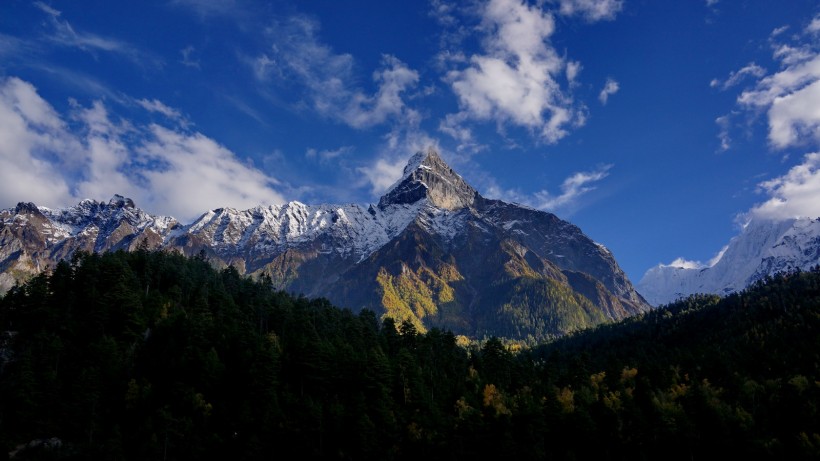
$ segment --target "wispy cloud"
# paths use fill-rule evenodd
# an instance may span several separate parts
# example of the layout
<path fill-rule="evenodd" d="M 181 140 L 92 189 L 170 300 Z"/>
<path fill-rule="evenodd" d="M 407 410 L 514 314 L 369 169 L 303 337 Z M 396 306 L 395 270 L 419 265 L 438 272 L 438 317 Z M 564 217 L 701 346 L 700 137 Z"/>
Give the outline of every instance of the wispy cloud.
<path fill-rule="evenodd" d="M 340 121 L 354 128 L 367 128 L 393 120 L 404 120 L 418 117 L 418 113 L 405 104 L 406 93 L 418 84 L 419 74 L 393 55 L 383 55 L 380 66 L 371 76 L 377 90 L 372 94 L 359 87 L 354 58 L 349 54 L 338 54 L 318 38 L 319 24 L 306 16 L 294 16 L 269 28 L 268 33 L 274 42 L 269 51 L 261 54 L 250 61 L 254 74 L 258 80 L 265 82 L 274 79 L 304 87 L 303 96 L 310 107 L 321 115 Z"/>
<path fill-rule="evenodd" d="M 504 189 L 500 187 L 491 179 L 485 178 L 484 182 L 488 183 L 485 194 L 489 197 L 520 203 L 541 210 L 566 214 L 576 211 L 583 196 L 596 189 L 596 183 L 607 177 L 613 165 L 606 164 L 589 171 L 583 171 L 574 173 L 565 179 L 559 188 L 560 193 L 554 193 L 545 189 L 531 194 L 526 194 L 514 189 Z"/>
<path fill-rule="evenodd" d="M 528 128 L 541 139 L 553 143 L 567 135 L 569 127 L 583 125 L 583 113 L 574 105 L 571 96 L 561 88 L 558 79 L 567 75 L 565 59 L 548 43 L 556 27 L 553 16 L 539 7 L 516 0 L 491 0 L 480 9 L 481 20 L 480 29 L 483 33 L 483 53 L 471 56 L 466 67 L 458 65 L 445 76 L 458 98 L 462 120 L 496 121 L 500 125 L 508 123 Z M 573 63 L 570 74 L 579 69 L 578 63 Z"/>
<path fill-rule="evenodd" d="M 318 161 L 320 163 L 326 163 L 343 156 L 353 151 L 354 150 L 353 146 L 344 146 L 336 149 L 326 150 L 318 150 L 314 148 L 308 148 L 305 154 L 305 157 L 310 160 Z"/>
<path fill-rule="evenodd" d="M 728 78 L 722 82 L 718 79 L 713 79 L 710 83 L 710 87 L 726 90 L 736 85 L 746 78 L 760 78 L 766 74 L 766 70 L 754 63 L 751 63 L 739 70 L 731 72 Z"/>
<path fill-rule="evenodd" d="M 569 208 L 575 204 L 581 196 L 597 188 L 593 184 L 607 177 L 612 166 L 608 164 L 591 171 L 578 172 L 565 179 L 560 187 L 561 194 L 554 195 L 545 190 L 535 193 L 535 207 L 544 210 L 556 210 Z"/>
<path fill-rule="evenodd" d="M 203 18 L 222 17 L 233 17 L 242 14 L 243 10 L 239 0 L 171 0 L 170 4 L 176 6 L 186 8 Z"/>
<path fill-rule="evenodd" d="M 48 15 L 54 33 L 50 37 L 53 41 L 65 46 L 79 48 L 85 50 L 98 50 L 112 52 L 126 52 L 130 47 L 124 43 L 114 39 L 102 37 L 92 34 L 79 32 L 75 31 L 68 21 L 61 19 L 61 12 L 41 2 L 37 1 L 32 4 Z"/>
<path fill-rule="evenodd" d="M 160 65 L 160 61 L 156 58 L 128 43 L 114 38 L 100 36 L 95 34 L 77 30 L 65 19 L 63 19 L 60 11 L 40 1 L 35 1 L 33 5 L 45 13 L 48 17 L 51 32 L 46 36 L 47 40 L 57 45 L 81 50 L 94 55 L 98 52 L 114 53 L 127 57 L 135 63 L 141 65 L 150 65 L 155 66 Z"/>
<path fill-rule="evenodd" d="M 559 0 L 559 12 L 563 15 L 571 16 L 576 15 L 581 16 L 590 22 L 595 22 L 603 20 L 613 20 L 623 8 L 624 0 Z"/>
<path fill-rule="evenodd" d="M 606 105 L 610 96 L 618 92 L 620 88 L 619 83 L 613 79 L 608 78 L 604 86 L 599 94 L 599 100 L 601 104 Z"/>
<path fill-rule="evenodd" d="M 38 94 L 34 86 L 18 78 L 11 77 L 0 81 L 0 139 L 5 140 L 0 145 L 0 203 L 8 204 L 32 200 L 47 206 L 62 206 L 83 198 L 105 199 L 117 193 L 129 196 L 142 206 L 154 212 L 171 215 L 181 219 L 191 219 L 211 207 L 218 205 L 246 208 L 259 204 L 281 203 L 285 200 L 276 189 L 278 182 L 205 135 L 176 127 L 153 124 L 147 126 L 112 117 L 103 103 L 98 100 L 87 108 L 75 104 L 72 113 L 62 116 Z M 156 100 L 145 100 L 146 105 L 160 111 L 171 109 Z"/>
<path fill-rule="evenodd" d="M 159 113 L 172 120 L 177 121 L 183 120 L 181 113 L 176 109 L 170 107 L 156 99 L 148 100 L 143 98 L 136 101 L 139 106 L 148 111 L 151 112 Z"/>
<path fill-rule="evenodd" d="M 731 148 L 732 139 L 730 133 L 729 134 L 731 121 L 728 115 L 724 115 L 716 118 L 715 123 L 718 125 L 719 129 L 718 139 L 720 140 L 720 146 L 719 151 L 725 151 Z"/>
<path fill-rule="evenodd" d="M 180 55 L 183 57 L 180 61 L 184 66 L 193 68 L 200 69 L 200 61 L 194 58 L 194 54 L 196 51 L 195 47 L 190 45 L 180 50 Z"/>

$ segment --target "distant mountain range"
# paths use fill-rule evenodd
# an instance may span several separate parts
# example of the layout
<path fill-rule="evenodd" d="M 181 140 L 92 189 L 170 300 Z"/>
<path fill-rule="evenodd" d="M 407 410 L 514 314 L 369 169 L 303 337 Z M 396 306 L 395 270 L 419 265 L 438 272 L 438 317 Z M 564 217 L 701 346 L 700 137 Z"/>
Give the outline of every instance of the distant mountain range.
<path fill-rule="evenodd" d="M 17 282 L 38 273 L 79 251 L 98 252 L 143 248 L 179 251 L 189 255 L 205 254 L 216 266 L 234 266 L 240 273 L 269 276 L 276 287 L 310 297 L 325 297 L 337 305 L 357 310 L 368 308 L 399 321 L 409 321 L 421 331 L 438 326 L 472 337 L 501 336 L 536 341 L 649 310 L 609 251 L 583 234 L 579 228 L 547 212 L 482 197 L 443 161 L 435 150 L 430 149 L 412 156 L 401 178 L 374 205 L 306 205 L 299 202 L 241 210 L 226 208 L 211 210 L 187 226 L 170 217 L 154 216 L 140 209 L 129 199 L 117 195 L 107 203 L 87 199 L 70 208 L 54 210 L 27 203 L 0 212 L 0 290 L 7 290 Z"/>
<path fill-rule="evenodd" d="M 756 219 L 749 222 L 738 236 L 733 238 L 717 260 L 710 265 L 676 264 L 666 265 L 662 264 L 648 270 L 637 285 L 638 291 L 654 306 L 668 303 L 695 293 L 707 293 L 723 295 L 742 290 L 753 283 L 776 273 L 798 269 L 807 270 L 820 263 L 820 219 L 801 218 L 782 221 L 776 221 Z"/>

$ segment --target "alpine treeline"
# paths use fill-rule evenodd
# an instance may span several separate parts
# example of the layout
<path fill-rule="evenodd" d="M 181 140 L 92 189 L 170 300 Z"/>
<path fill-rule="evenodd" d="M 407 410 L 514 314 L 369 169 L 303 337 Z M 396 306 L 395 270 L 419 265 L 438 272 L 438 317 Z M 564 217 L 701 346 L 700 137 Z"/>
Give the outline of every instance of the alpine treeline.
<path fill-rule="evenodd" d="M 332 306 L 325 299 L 307 299 L 274 289 L 269 278 L 247 279 L 231 267 L 215 270 L 204 256 L 187 258 L 174 253 L 142 251 L 99 254 L 82 253 L 7 293 L 0 301 L 0 459 L 109 459 L 113 460 L 260 459 L 295 457 L 302 459 L 674 459 L 735 458 L 818 459 L 820 452 L 820 271 L 792 273 L 766 280 L 743 292 L 724 298 L 698 295 L 637 317 L 582 332 L 534 348 L 512 351 L 498 337 L 462 346 L 452 333 L 435 329 L 421 335 L 412 324 L 378 319 L 372 311 L 354 312 Z"/>

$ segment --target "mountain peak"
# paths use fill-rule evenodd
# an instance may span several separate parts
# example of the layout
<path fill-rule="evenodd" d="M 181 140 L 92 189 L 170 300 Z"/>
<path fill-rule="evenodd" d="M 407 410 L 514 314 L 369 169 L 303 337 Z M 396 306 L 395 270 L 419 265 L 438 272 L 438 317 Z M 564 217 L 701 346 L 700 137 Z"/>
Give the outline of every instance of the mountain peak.
<path fill-rule="evenodd" d="M 122 208 L 135 208 L 135 205 L 132 199 L 123 196 L 116 193 L 109 201 L 108 205 L 111 207 Z"/>
<path fill-rule="evenodd" d="M 432 205 L 445 209 L 452 210 L 469 207 L 474 203 L 478 193 L 457 174 L 440 156 L 435 147 L 430 147 L 425 150 L 420 151 L 411 157 L 404 169 L 403 176 L 380 198 L 379 207 L 383 208 L 392 204 L 412 204 L 424 198 L 428 199 Z"/>

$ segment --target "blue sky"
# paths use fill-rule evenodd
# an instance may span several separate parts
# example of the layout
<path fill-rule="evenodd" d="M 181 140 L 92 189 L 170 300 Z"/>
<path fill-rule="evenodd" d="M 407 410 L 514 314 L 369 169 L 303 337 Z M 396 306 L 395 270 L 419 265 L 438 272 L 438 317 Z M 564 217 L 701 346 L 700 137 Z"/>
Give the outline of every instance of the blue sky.
<path fill-rule="evenodd" d="M 162 0 L 138 2 L 5 0 L 0 5 L 0 208 L 25 200 L 52 207 L 71 205 L 84 198 L 106 200 L 115 193 L 131 196 L 140 208 L 189 222 L 208 209 L 226 206 L 241 208 L 296 200 L 306 203 L 373 203 L 398 176 L 410 155 L 429 145 L 437 146 L 445 159 L 485 196 L 510 201 L 557 213 L 609 248 L 634 282 L 650 267 L 677 259 L 708 262 L 749 219 L 780 219 L 799 215 L 820 216 L 820 16 L 817 1 L 699 0 L 672 2 L 629 0 L 343 1 Z"/>

